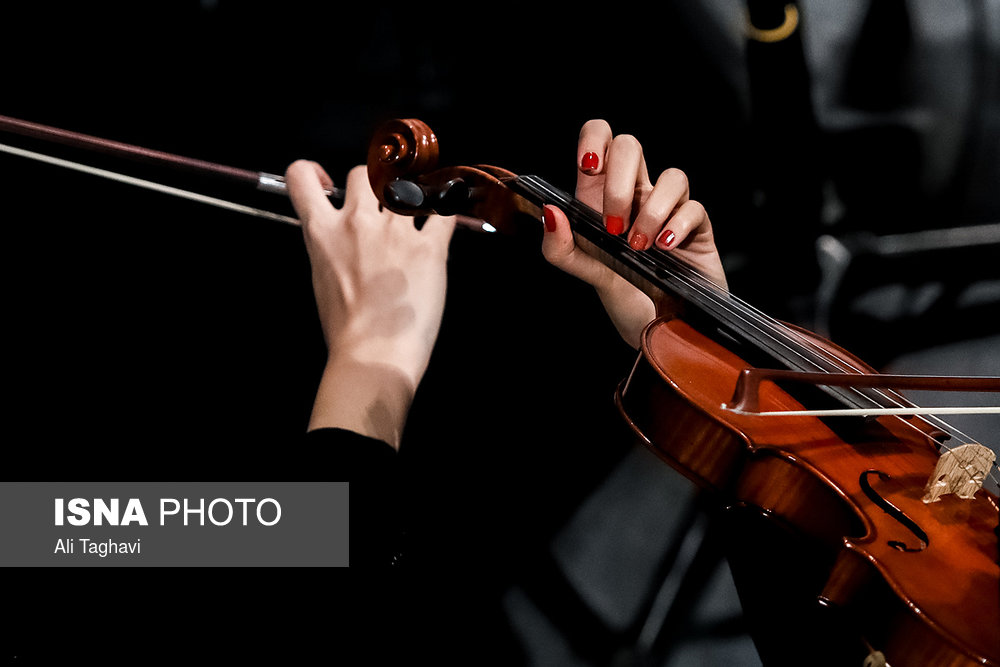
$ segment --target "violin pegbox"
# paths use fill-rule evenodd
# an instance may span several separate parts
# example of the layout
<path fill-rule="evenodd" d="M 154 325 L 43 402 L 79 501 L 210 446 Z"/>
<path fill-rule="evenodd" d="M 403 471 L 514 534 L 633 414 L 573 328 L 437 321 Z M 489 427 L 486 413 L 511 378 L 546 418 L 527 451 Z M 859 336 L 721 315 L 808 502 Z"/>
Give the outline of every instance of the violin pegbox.
<path fill-rule="evenodd" d="M 993 451 L 978 443 L 968 443 L 949 450 L 942 454 L 926 487 L 923 503 L 937 502 L 942 495 L 954 494 L 963 499 L 972 499 L 981 488 L 996 457 Z"/>
<path fill-rule="evenodd" d="M 402 215 L 417 216 L 435 213 L 442 215 L 457 215 L 490 223 L 493 230 L 509 234 L 521 233 L 524 227 L 520 220 L 526 216 L 538 223 L 540 211 L 512 191 L 507 184 L 517 176 L 505 169 L 488 165 L 466 165 L 439 167 L 439 145 L 435 134 L 427 124 L 417 119 L 395 119 L 384 124 L 377 130 L 369 144 L 367 166 L 370 184 L 374 193 L 383 206 Z"/>

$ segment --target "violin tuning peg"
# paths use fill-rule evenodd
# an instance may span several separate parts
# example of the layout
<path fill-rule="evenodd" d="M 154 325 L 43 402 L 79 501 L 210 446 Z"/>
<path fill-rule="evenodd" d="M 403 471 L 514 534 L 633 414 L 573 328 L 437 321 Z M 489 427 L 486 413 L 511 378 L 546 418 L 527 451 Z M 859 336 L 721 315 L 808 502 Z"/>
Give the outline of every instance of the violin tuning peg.
<path fill-rule="evenodd" d="M 395 180 L 385 186 L 384 199 L 391 209 L 406 209 L 417 210 L 421 209 L 424 205 L 426 197 L 424 190 L 421 186 L 411 181 L 401 180 Z"/>
<path fill-rule="evenodd" d="M 457 214 L 463 212 L 467 203 L 471 196 L 471 191 L 467 183 L 462 178 L 455 178 L 444 184 L 437 196 L 438 202 L 434 209 L 440 214 L 445 216 Z"/>

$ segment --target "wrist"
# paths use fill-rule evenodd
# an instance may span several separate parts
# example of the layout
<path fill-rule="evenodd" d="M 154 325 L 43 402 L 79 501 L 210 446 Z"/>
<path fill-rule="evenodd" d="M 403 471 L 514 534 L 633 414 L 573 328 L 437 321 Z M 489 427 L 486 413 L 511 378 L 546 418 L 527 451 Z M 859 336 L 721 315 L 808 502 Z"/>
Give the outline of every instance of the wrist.
<path fill-rule="evenodd" d="M 352 368 L 357 367 L 389 369 L 415 386 L 419 383 L 427 366 L 429 354 L 420 344 L 408 338 L 376 337 L 369 337 L 350 342 L 342 340 L 328 347 L 326 368 Z"/>
<path fill-rule="evenodd" d="M 412 373 L 388 359 L 377 361 L 369 359 L 370 355 L 359 355 L 338 349 L 329 355 L 317 392 L 309 424 L 309 430 L 328 427 L 348 429 L 357 433 L 382 440 L 398 449 L 409 408 L 416 390 L 417 382 Z"/>

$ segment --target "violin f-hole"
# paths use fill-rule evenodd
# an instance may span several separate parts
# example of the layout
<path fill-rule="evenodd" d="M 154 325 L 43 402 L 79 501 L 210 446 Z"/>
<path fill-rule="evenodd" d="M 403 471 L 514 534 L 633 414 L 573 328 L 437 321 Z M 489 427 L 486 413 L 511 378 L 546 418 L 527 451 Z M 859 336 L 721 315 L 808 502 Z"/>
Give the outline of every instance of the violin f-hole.
<path fill-rule="evenodd" d="M 888 540 L 889 546 L 900 551 L 911 552 L 919 552 L 926 548 L 930 542 L 926 533 L 911 519 L 901 510 L 879 494 L 871 485 L 869 479 L 870 475 L 877 475 L 881 481 L 887 481 L 892 478 L 886 473 L 876 470 L 866 470 L 860 477 L 859 482 L 865 495 L 890 516 L 910 531 L 919 541 L 919 547 L 911 547 L 898 540 Z"/>

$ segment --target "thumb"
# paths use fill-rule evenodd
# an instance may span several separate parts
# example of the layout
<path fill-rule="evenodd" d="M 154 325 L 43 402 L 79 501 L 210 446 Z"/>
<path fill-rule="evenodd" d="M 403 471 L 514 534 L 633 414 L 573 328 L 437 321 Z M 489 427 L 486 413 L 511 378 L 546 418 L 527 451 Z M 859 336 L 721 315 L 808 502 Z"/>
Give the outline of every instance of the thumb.
<path fill-rule="evenodd" d="M 544 231 L 541 247 L 543 255 L 549 263 L 597 288 L 606 287 L 615 275 L 612 270 L 583 251 L 576 243 L 568 218 L 563 211 L 553 205 L 546 205 L 543 210 Z"/>

